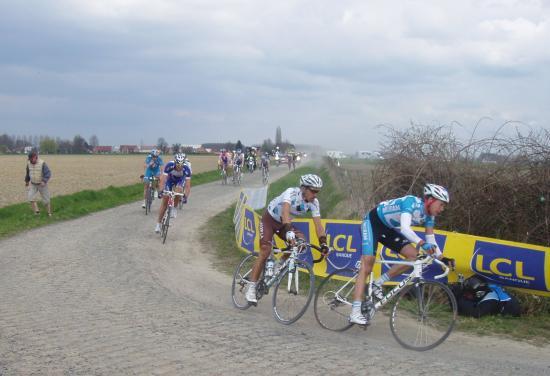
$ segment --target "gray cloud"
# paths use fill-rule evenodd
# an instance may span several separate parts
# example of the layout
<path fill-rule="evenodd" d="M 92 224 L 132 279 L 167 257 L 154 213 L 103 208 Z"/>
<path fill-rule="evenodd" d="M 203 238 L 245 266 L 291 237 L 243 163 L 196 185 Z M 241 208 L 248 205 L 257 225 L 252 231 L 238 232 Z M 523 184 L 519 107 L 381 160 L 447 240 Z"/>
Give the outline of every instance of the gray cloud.
<path fill-rule="evenodd" d="M 12 134 L 48 134 L 64 137 L 97 134 L 103 144 L 154 142 L 161 136 L 172 142 L 196 143 L 239 139 L 250 144 L 274 136 L 277 125 L 283 128 L 283 136 L 299 143 L 313 143 L 346 150 L 376 148 L 380 140 L 379 123 L 408 126 L 409 122 L 449 124 L 455 120 L 471 130 L 484 115 L 493 118 L 483 124 L 487 133 L 508 119 L 548 127 L 549 67 L 550 53 L 546 47 L 550 34 L 550 9 L 541 1 L 447 1 L 390 3 L 383 1 L 298 1 L 261 2 L 244 0 L 212 1 L 192 1 L 98 0 L 91 2 L 67 0 L 54 2 L 34 1 L 13 2 L 0 5 L 0 131 Z"/>

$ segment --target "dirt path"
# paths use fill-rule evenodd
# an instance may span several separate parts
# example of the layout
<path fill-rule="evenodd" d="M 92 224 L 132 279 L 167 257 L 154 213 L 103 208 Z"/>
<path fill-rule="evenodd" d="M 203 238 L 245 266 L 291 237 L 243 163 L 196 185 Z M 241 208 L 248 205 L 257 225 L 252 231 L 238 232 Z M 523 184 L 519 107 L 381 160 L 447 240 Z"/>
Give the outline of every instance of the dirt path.
<path fill-rule="evenodd" d="M 428 353 L 417 353 L 404 350 L 391 337 L 387 320 L 376 321 L 366 332 L 358 328 L 336 334 L 320 329 L 311 311 L 292 326 L 279 325 L 271 316 L 270 301 L 264 299 L 257 308 L 241 312 L 232 307 L 229 296 L 231 277 L 211 269 L 211 255 L 199 242 L 198 228 L 237 198 L 238 189 L 212 184 L 194 187 L 189 203 L 169 233 L 166 246 L 153 232 L 154 219 L 144 215 L 138 202 L 71 221 L 31 231 L 0 242 L 0 375 L 58 374 L 73 375 L 109 375 L 128 374 L 151 375 L 240 375 L 246 373 L 265 375 L 319 375 L 391 374 L 512 375 L 550 375 L 550 349 L 498 339 L 467 336 L 454 333 L 443 345 Z M 247 174 L 245 186 L 259 185 L 259 174 L 255 174 L 254 181 Z M 274 169 L 273 175 L 280 175 L 287 170 L 282 168 Z"/>

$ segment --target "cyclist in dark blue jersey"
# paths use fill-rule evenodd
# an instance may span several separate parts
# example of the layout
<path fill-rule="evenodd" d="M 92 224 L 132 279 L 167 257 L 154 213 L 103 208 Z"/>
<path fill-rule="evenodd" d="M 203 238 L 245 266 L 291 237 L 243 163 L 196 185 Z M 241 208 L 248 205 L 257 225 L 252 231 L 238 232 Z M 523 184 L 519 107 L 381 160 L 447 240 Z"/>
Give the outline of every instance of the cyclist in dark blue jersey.
<path fill-rule="evenodd" d="M 161 176 L 160 184 L 159 199 L 162 195 L 162 190 L 173 191 L 180 193 L 184 193 L 184 195 L 181 199 L 186 203 L 190 193 L 191 185 L 191 176 L 192 174 L 190 165 L 184 153 L 178 153 L 174 155 L 174 160 L 167 163 Z M 155 232 L 160 232 L 162 219 L 167 208 L 168 202 L 168 197 L 163 197 L 160 206 L 158 220 L 156 225 Z M 175 208 L 179 203 L 180 196 L 175 196 Z M 174 209 L 171 216 L 176 217 L 176 211 Z"/>

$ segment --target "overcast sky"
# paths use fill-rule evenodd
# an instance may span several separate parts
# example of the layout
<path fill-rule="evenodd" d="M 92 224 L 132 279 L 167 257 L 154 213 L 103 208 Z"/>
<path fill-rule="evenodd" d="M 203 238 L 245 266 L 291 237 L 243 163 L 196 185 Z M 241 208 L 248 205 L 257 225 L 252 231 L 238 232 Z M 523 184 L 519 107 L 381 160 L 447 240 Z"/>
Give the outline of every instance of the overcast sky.
<path fill-rule="evenodd" d="M 423 124 L 460 124 L 458 132 L 469 133 L 483 117 L 481 134 L 494 132 L 504 121 L 518 121 L 526 128 L 550 128 L 550 1 L 474 0 L 393 1 L 189 0 L 0 0 L 0 132 L 12 135 L 47 135 L 71 139 L 78 133 L 87 139 L 95 133 L 101 144 L 155 143 L 159 137 L 186 144 L 243 140 L 247 144 L 275 138 L 276 127 L 281 126 L 283 137 L 297 143 L 316 144 L 340 150 L 376 149 L 383 133 L 377 125 L 388 124 L 398 128 L 408 127 L 411 122 Z"/>

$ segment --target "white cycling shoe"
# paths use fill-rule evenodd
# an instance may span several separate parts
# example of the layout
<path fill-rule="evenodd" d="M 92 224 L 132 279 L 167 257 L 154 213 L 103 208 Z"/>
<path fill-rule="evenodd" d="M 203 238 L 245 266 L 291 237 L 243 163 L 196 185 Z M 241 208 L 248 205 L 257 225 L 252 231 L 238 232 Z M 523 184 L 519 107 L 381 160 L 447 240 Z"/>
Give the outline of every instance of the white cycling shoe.
<path fill-rule="evenodd" d="M 145 208 L 146 207 L 146 203 L 145 200 L 142 204 L 142 208 Z"/>
<path fill-rule="evenodd" d="M 254 305 L 256 305 L 258 301 L 257 302 L 256 288 L 256 284 L 254 283 L 248 283 L 248 285 L 245 297 L 248 302 Z"/>
<path fill-rule="evenodd" d="M 374 282 L 373 281 L 372 288 L 372 295 L 378 300 L 382 300 L 384 297 L 384 295 L 382 287 Z"/>
<path fill-rule="evenodd" d="M 157 223 L 155 228 L 155 232 L 158 233 L 160 233 L 161 229 L 161 224 L 159 223 Z"/>
<path fill-rule="evenodd" d="M 368 325 L 369 323 L 368 319 L 359 311 L 356 311 L 352 310 L 352 312 L 349 317 L 349 322 L 352 323 L 360 325 Z"/>

